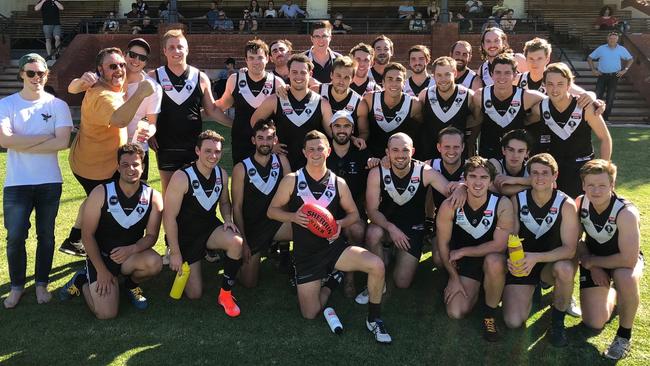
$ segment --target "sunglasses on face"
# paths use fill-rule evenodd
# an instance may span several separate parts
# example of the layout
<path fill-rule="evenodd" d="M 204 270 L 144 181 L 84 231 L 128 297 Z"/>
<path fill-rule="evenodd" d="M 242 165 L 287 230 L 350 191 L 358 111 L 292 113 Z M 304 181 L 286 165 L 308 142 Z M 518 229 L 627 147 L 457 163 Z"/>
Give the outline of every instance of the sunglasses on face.
<path fill-rule="evenodd" d="M 37 74 L 39 78 L 43 78 L 46 74 L 48 72 L 42 71 L 40 71 L 26 70 L 25 73 L 28 78 L 34 78 Z"/>
<path fill-rule="evenodd" d="M 112 70 L 117 70 L 119 68 L 124 69 L 126 67 L 126 63 L 120 63 L 116 64 L 111 64 L 107 66 Z"/>
<path fill-rule="evenodd" d="M 128 57 L 129 57 L 133 59 L 137 59 L 143 62 L 145 62 L 148 60 L 148 56 L 146 55 L 140 54 L 133 51 L 128 51 L 127 53 Z"/>

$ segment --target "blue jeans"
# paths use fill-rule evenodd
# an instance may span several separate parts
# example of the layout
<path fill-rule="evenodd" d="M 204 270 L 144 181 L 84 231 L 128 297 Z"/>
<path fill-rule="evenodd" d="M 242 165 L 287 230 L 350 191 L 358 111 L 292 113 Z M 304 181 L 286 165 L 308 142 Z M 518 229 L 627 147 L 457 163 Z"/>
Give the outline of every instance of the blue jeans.
<path fill-rule="evenodd" d="M 58 211 L 62 188 L 62 183 L 50 183 L 48 184 L 15 186 L 5 187 L 3 197 L 4 225 L 7 232 L 7 255 L 10 279 L 12 289 L 19 290 L 23 289 L 26 281 L 26 269 L 27 263 L 25 243 L 31 226 L 30 221 L 31 212 L 35 209 L 36 217 L 37 247 L 35 265 L 35 285 L 47 285 L 49 281 L 49 276 L 52 266 L 55 238 L 54 233 L 55 221 Z"/>
<path fill-rule="evenodd" d="M 617 85 L 620 79 L 616 75 L 616 73 L 601 74 L 597 79 L 596 90 L 596 94 L 598 99 L 604 99 L 606 104 L 606 109 L 602 117 L 607 121 L 611 113 L 615 99 Z"/>

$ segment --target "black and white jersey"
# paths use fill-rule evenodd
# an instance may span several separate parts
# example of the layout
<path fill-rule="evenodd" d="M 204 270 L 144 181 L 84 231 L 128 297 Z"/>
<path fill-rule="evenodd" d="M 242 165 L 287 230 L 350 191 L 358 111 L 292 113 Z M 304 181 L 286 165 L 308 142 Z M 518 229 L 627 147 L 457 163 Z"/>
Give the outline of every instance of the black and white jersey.
<path fill-rule="evenodd" d="M 481 127 L 479 149 L 479 155 L 488 159 L 501 157 L 500 139 L 505 133 L 515 129 L 523 129 L 526 116 L 526 112 L 524 106 L 524 90 L 513 85 L 513 91 L 510 97 L 503 101 L 498 99 L 494 95 L 494 87 L 490 86 L 483 88 L 481 111 L 483 115 L 483 120 Z"/>
<path fill-rule="evenodd" d="M 242 210 L 246 230 L 254 230 L 256 224 L 263 220 L 267 220 L 267 210 L 283 176 L 283 169 L 279 157 L 275 154 L 271 154 L 269 161 L 265 166 L 260 165 L 252 156 L 242 161 L 246 174 L 244 181 L 244 186 Z"/>
<path fill-rule="evenodd" d="M 451 239 L 449 245 L 452 250 L 458 249 L 463 247 L 478 246 L 489 241 L 493 240 L 494 232 L 497 226 L 498 218 L 498 206 L 501 196 L 495 193 L 489 192 L 484 204 L 476 210 L 473 210 L 467 202 L 463 207 L 456 209 L 454 216 L 454 222 Z"/>
<path fill-rule="evenodd" d="M 227 182 L 223 182 L 221 169 L 217 164 L 207 179 L 201 174 L 196 166 L 196 162 L 182 170 L 188 180 L 188 187 L 187 191 L 183 196 L 180 210 L 176 219 L 178 227 L 178 238 L 192 236 L 202 232 L 205 227 L 209 227 L 213 222 L 218 220 L 216 216 L 216 211 L 224 186 Z"/>
<path fill-rule="evenodd" d="M 450 182 L 463 182 L 464 180 L 463 172 L 464 172 L 462 164 L 456 171 L 450 172 L 445 168 L 444 163 L 441 158 L 435 158 L 437 159 L 432 159 L 426 162 L 435 170 L 440 173 Z M 435 207 L 437 208 L 441 207 L 442 202 L 447 198 L 441 193 L 434 189 L 433 190 L 433 198 Z"/>
<path fill-rule="evenodd" d="M 368 171 L 366 167 L 368 160 L 370 157 L 368 149 L 360 150 L 350 142 L 347 153 L 343 156 L 339 156 L 333 149 L 327 160 L 327 167 L 337 175 L 345 180 L 360 213 L 365 211 L 364 207 L 366 186 Z"/>
<path fill-rule="evenodd" d="M 479 73 L 478 74 L 481 79 L 483 83 L 484 87 L 492 86 L 494 83 L 489 70 L 490 63 L 486 59 L 486 61 L 482 63 L 479 69 Z"/>
<path fill-rule="evenodd" d="M 312 52 L 313 47 L 304 53 L 314 65 L 313 73 L 313 77 L 321 83 L 327 83 L 331 82 L 331 78 L 332 66 L 334 60 L 338 57 L 342 56 L 341 54 L 334 51 L 328 48 L 329 58 L 324 67 L 314 60 L 313 51 Z"/>
<path fill-rule="evenodd" d="M 565 161 L 572 161 L 577 162 L 589 160 L 593 157 L 593 148 L 591 140 L 591 128 L 585 119 L 583 109 L 578 106 L 577 101 L 577 97 L 573 97 L 571 102 L 565 111 L 559 112 L 548 98 L 544 99 L 540 104 L 540 114 L 544 123 L 540 130 L 538 145 L 539 152 L 546 152 L 551 154 L 558 162 Z"/>
<path fill-rule="evenodd" d="M 472 70 L 466 67 L 466 71 L 454 81 L 457 85 L 461 85 L 467 88 L 467 89 L 471 89 L 474 79 L 479 76 Z"/>
<path fill-rule="evenodd" d="M 354 136 L 358 136 L 358 119 L 357 110 L 362 99 L 361 95 L 350 89 L 349 88 L 347 96 L 340 101 L 336 101 L 332 94 L 332 88 L 330 83 L 319 85 L 319 92 L 321 97 L 329 101 L 331 108 L 333 114 L 341 110 L 345 110 L 351 114 L 354 122 Z"/>
<path fill-rule="evenodd" d="M 399 103 L 394 108 L 388 108 L 383 99 L 384 91 L 372 94 L 372 104 L 369 109 L 369 137 L 367 143 L 371 155 L 377 157 L 384 156 L 388 138 L 392 135 L 399 132 L 404 132 L 413 138 L 416 134 L 416 121 L 410 117 L 413 97 L 403 94 Z"/>
<path fill-rule="evenodd" d="M 379 211 L 391 222 L 400 227 L 410 227 L 421 226 L 424 224 L 426 193 L 427 188 L 424 184 L 423 179 L 423 174 L 424 164 L 414 159 L 411 164 L 411 168 L 408 174 L 401 178 L 394 174 L 392 170 L 380 166 L 381 178 L 380 184 L 381 194 L 379 207 Z"/>
<path fill-rule="evenodd" d="M 374 67 L 371 67 L 368 74 L 368 78 L 373 80 L 376 84 L 379 87 L 383 89 L 383 73 L 376 71 Z"/>
<path fill-rule="evenodd" d="M 542 206 L 538 206 L 533 199 L 531 188 L 518 193 L 516 196 L 519 214 L 518 218 L 519 222 L 519 237 L 523 239 L 523 247 L 525 252 L 546 252 L 554 249 L 562 245 L 561 236 L 562 206 L 568 197 L 562 192 L 558 190 L 554 190 L 550 200 Z"/>
<path fill-rule="evenodd" d="M 533 81 L 530 76 L 530 72 L 525 72 L 520 75 L 519 82 L 516 84 L 521 88 L 527 90 L 533 90 L 538 91 L 546 95 L 546 90 L 543 82 L 543 78 L 537 81 Z"/>
<path fill-rule="evenodd" d="M 413 80 L 412 77 L 408 78 L 405 83 L 403 88 L 403 92 L 413 97 L 417 97 L 421 91 L 425 89 L 430 88 L 436 85 L 435 79 L 431 76 L 428 76 L 421 85 L 417 85 Z"/>
<path fill-rule="evenodd" d="M 580 219 L 581 224 L 586 236 L 585 244 L 590 253 L 597 256 L 608 256 L 620 253 L 618 236 L 617 223 L 618 216 L 621 210 L 626 207 L 633 204 L 613 193 L 608 206 L 601 214 L 597 213 L 593 206 L 585 195 L 581 196 Z"/>
<path fill-rule="evenodd" d="M 499 158 L 501 159 L 496 159 L 500 166 L 495 166 L 496 170 L 497 170 L 497 174 L 502 174 L 511 177 L 527 177 L 529 176 L 528 172 L 526 168 L 526 164 L 525 160 L 522 164 L 520 169 L 516 172 L 514 172 L 508 171 L 506 163 L 504 158 Z"/>
<path fill-rule="evenodd" d="M 362 96 L 367 93 L 375 92 L 380 91 L 382 90 L 381 86 L 376 83 L 371 77 L 368 77 L 364 83 L 358 85 L 353 82 L 350 85 L 350 89 L 351 89 L 357 93 Z"/>

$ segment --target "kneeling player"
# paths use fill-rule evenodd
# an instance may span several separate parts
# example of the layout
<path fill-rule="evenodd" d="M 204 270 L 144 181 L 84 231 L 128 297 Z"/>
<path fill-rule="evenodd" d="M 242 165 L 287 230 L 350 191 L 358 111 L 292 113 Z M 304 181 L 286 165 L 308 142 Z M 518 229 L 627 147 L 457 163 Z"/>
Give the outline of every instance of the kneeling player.
<path fill-rule="evenodd" d="M 347 184 L 326 167 L 326 159 L 332 151 L 326 136 L 315 130 L 307 133 L 304 140 L 303 151 L 308 165 L 284 177 L 270 205 L 268 212 L 269 218 L 283 222 L 292 224 L 297 287 L 299 304 L 303 317 L 313 319 L 323 309 L 333 289 L 339 283 L 332 275 L 322 287 L 320 281 L 333 271 L 360 271 L 368 273 L 368 284 L 370 299 L 368 316 L 365 324 L 379 343 L 390 343 L 391 339 L 380 317 L 381 300 L 384 283 L 384 266 L 379 258 L 365 249 L 355 246 L 348 246 L 344 238 L 337 235 L 328 240 L 316 236 L 306 228 L 310 219 L 299 209 L 306 203 L 313 203 L 328 209 L 337 220 L 338 227 L 343 229 L 359 221 L 359 215 Z"/>
<path fill-rule="evenodd" d="M 615 165 L 608 161 L 597 159 L 588 162 L 581 168 L 580 173 L 585 194 L 577 198 L 576 203 L 580 210 L 580 220 L 586 236 L 584 243 L 579 243 L 578 252 L 580 263 L 580 297 L 584 324 L 595 329 L 602 329 L 611 316 L 616 305 L 619 316 L 619 326 L 616 336 L 604 354 L 607 358 L 618 359 L 625 357 L 630 351 L 631 331 L 640 300 L 639 283 L 644 265 L 640 250 L 639 212 L 634 205 L 620 197 L 614 192 L 617 169 Z"/>
<path fill-rule="evenodd" d="M 89 307 L 98 319 L 109 319 L 117 316 L 119 301 L 117 276 L 122 275 L 126 277 L 124 284 L 131 302 L 139 309 L 146 309 L 148 300 L 142 295 L 139 283 L 158 274 L 162 268 L 162 259 L 151 247 L 156 243 L 160 228 L 163 203 L 160 193 L 140 181 L 145 153 L 138 144 L 127 144 L 120 147 L 117 153 L 119 179 L 95 187 L 86 201 L 83 213 L 82 238 L 87 255 L 86 267 L 76 273 L 73 277 L 60 291 L 60 298 L 64 300 L 78 295 L 82 292 Z"/>
<path fill-rule="evenodd" d="M 228 188 L 228 177 L 226 171 L 217 165 L 221 157 L 224 138 L 215 132 L 208 129 L 199 135 L 195 149 L 198 159 L 189 166 L 174 173 L 165 193 L 165 210 L 163 214 L 164 224 L 170 250 L 170 268 L 175 271 L 181 271 L 182 262 L 187 262 L 190 266 L 190 275 L 184 291 L 185 295 L 191 299 L 199 299 L 202 294 L 201 261 L 205 254 L 206 249 L 223 249 L 226 253 L 222 286 L 218 298 L 218 303 L 223 306 L 227 316 L 235 317 L 239 315 L 240 311 L 231 294 L 231 289 L 235 282 L 238 271 L 241 265 L 242 247 L 242 238 L 232 220 L 230 199 Z M 216 216 L 217 205 L 224 220 L 223 224 Z"/>
<path fill-rule="evenodd" d="M 504 158 L 493 158 L 489 161 L 494 165 L 497 172 L 493 185 L 493 190 L 503 195 L 510 196 L 529 188 L 531 179 L 526 168 L 526 163 L 533 144 L 532 138 L 526 130 L 522 129 L 517 129 L 505 133 L 501 139 L 501 152 Z"/>
<path fill-rule="evenodd" d="M 516 328 L 522 326 L 528 318 L 532 305 L 532 300 L 535 287 L 541 280 L 548 284 L 553 285 L 552 326 L 550 330 L 550 342 L 557 347 L 567 346 L 567 340 L 564 325 L 564 317 L 571 301 L 575 271 L 575 266 L 573 262 L 579 229 L 575 204 L 566 194 L 553 188 L 558 174 L 557 163 L 549 153 L 534 155 L 527 161 L 527 170 L 532 180 L 531 188 L 520 192 L 512 198 L 515 213 L 514 230 L 523 240 L 524 259 L 514 263 L 508 260 L 509 272 L 506 277 L 506 284 L 503 296 L 504 323 L 510 328 Z"/>
<path fill-rule="evenodd" d="M 455 209 L 449 199 L 443 202 L 437 215 L 437 243 L 440 256 L 449 275 L 449 281 L 444 291 L 444 299 L 448 316 L 455 319 L 463 318 L 470 312 L 478 300 L 481 283 L 483 283 L 485 295 L 485 312 L 483 322 L 485 339 L 493 342 L 499 338 L 495 320 L 496 309 L 500 301 L 505 281 L 506 265 L 504 256 L 508 235 L 512 232 L 513 220 L 512 204 L 509 199 L 487 191 L 496 174 L 493 165 L 483 158 L 475 156 L 468 159 L 464 167 L 464 176 L 467 187 L 467 201 L 462 208 Z"/>

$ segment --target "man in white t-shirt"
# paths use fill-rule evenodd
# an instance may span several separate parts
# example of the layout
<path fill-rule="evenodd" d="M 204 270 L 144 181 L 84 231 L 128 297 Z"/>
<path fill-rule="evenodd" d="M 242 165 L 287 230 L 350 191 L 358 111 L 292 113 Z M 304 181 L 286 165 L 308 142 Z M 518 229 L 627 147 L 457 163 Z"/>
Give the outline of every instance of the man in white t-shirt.
<path fill-rule="evenodd" d="M 51 296 L 47 288 L 52 264 L 54 249 L 54 230 L 62 189 L 62 176 L 58 163 L 57 152 L 68 147 L 72 125 L 71 115 L 67 104 L 43 90 L 48 74 L 48 67 L 43 57 L 32 53 L 22 57 L 19 62 L 19 75 L 23 82 L 23 87 L 21 91 L 0 100 L 0 145 L 8 149 L 3 200 L 4 225 L 7 231 L 7 253 L 11 290 L 4 302 L 5 308 L 12 308 L 17 305 L 24 291 L 27 264 L 25 244 L 30 226 L 30 216 L 33 208 L 36 212 L 37 249 L 35 263 L 35 290 L 38 303 L 50 302 Z"/>

